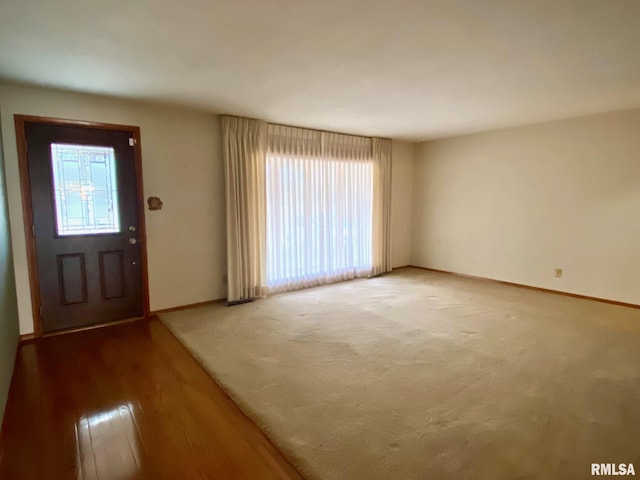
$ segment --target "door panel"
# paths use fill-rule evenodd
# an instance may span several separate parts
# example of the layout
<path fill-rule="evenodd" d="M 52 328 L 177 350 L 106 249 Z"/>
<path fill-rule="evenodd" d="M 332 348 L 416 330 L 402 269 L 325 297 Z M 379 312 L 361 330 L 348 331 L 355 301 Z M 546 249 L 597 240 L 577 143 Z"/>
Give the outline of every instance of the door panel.
<path fill-rule="evenodd" d="M 74 254 L 67 254 L 57 255 L 58 265 L 58 279 L 60 294 L 60 301 L 61 305 L 73 305 L 87 302 L 87 289 L 86 276 L 85 257 L 83 253 L 78 253 Z"/>
<path fill-rule="evenodd" d="M 140 255 L 138 205 L 134 147 L 130 145 L 131 132 L 26 122 L 25 133 L 34 227 L 33 231 L 40 293 L 42 326 L 45 333 L 53 331 L 142 316 L 143 312 L 142 277 Z"/>
<path fill-rule="evenodd" d="M 99 252 L 100 266 L 100 275 L 102 296 L 103 300 L 107 300 L 124 297 L 126 294 L 125 285 L 126 281 L 125 277 L 124 250 Z"/>

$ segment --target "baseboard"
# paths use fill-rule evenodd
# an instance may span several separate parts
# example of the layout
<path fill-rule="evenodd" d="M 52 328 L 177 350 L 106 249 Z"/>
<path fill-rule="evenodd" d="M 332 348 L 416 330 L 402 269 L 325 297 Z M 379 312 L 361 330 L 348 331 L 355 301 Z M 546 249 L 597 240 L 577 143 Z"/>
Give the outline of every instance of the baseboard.
<path fill-rule="evenodd" d="M 173 312 L 187 309 L 209 305 L 212 305 L 217 303 L 226 302 L 226 297 L 217 299 L 189 304 L 184 305 L 170 308 L 157 310 L 150 312 L 150 315 L 155 315 L 165 313 Z"/>
<path fill-rule="evenodd" d="M 494 279 L 473 275 L 460 273 L 426 267 L 412 265 L 409 267 L 440 273 L 466 278 L 491 282 L 501 284 L 538 291 L 593 301 L 637 309 L 640 309 L 640 305 L 603 298 L 584 295 L 550 289 L 522 284 Z"/>
<path fill-rule="evenodd" d="M 143 317 L 130 319 L 127 319 L 104 323 L 104 324 L 93 325 L 76 329 L 65 330 L 48 334 L 44 334 L 43 337 L 47 337 L 99 328 L 140 320 Z M 191 304 L 165 309 L 153 311 L 149 313 L 149 318 L 161 313 L 165 313 L 202 306 L 213 304 L 221 302 L 226 302 L 226 298 L 222 298 L 213 300 Z M 25 334 L 19 336 L 19 344 L 23 344 L 30 343 L 36 340 L 35 334 L 33 333 Z"/>
<path fill-rule="evenodd" d="M 31 334 L 26 334 L 20 335 L 19 340 L 19 344 L 32 342 L 33 341 L 35 340 L 35 334 L 33 333 L 29 333 Z"/>
<path fill-rule="evenodd" d="M 235 306 L 253 302 L 257 299 L 255 298 L 244 298 L 246 299 L 242 299 L 234 301 L 228 301 L 226 302 L 227 306 Z"/>

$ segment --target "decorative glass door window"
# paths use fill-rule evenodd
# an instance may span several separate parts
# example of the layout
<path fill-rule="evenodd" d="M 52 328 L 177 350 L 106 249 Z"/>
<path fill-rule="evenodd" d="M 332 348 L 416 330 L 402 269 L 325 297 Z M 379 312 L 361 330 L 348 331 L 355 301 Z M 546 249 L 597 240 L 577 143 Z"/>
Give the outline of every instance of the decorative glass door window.
<path fill-rule="evenodd" d="M 53 178 L 53 186 L 55 201 L 57 235 L 61 236 L 120 233 L 120 225 L 114 149 L 110 147 L 52 143 L 51 148 L 51 155 Z"/>

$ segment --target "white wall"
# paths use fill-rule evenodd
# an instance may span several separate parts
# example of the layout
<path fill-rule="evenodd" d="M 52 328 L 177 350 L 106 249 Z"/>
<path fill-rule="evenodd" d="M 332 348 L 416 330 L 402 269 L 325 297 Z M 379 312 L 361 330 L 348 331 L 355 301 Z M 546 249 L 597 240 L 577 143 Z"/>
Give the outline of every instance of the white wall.
<path fill-rule="evenodd" d="M 393 140 L 392 145 L 392 264 L 393 268 L 410 265 L 411 261 L 411 241 L 413 200 L 412 196 L 413 188 L 413 170 L 415 143 Z"/>
<path fill-rule="evenodd" d="M 631 303 L 640 304 L 640 109 L 445 139 L 418 145 L 414 171 L 414 217 L 412 251 L 412 264 Z M 554 267 L 564 268 L 564 278 L 554 279 Z"/>
<path fill-rule="evenodd" d="M 39 89 L 0 85 L 0 102 L 12 238 L 20 320 L 20 333 L 32 333 L 33 327 L 22 213 L 14 121 L 13 114 L 24 114 L 132 125 L 141 127 L 141 136 L 145 198 L 152 195 L 161 197 L 164 203 L 162 211 L 146 211 L 148 245 L 151 310 L 156 310 L 224 297 L 227 291 L 222 278 L 226 271 L 226 247 L 223 168 L 221 154 L 218 119 L 215 115 L 111 98 Z"/>
<path fill-rule="evenodd" d="M 22 114 L 132 125 L 141 127 L 141 136 L 145 198 L 152 195 L 161 197 L 164 203 L 162 211 L 146 211 L 151 311 L 225 297 L 226 249 L 224 194 L 224 172 L 221 155 L 219 119 L 216 115 L 115 98 L 43 89 L 0 84 L 0 97 L 10 217 L 21 334 L 33 333 L 33 319 L 31 307 L 14 123 L 13 114 Z M 411 193 L 414 144 L 393 140 L 392 227 L 392 256 L 394 267 L 409 264 L 411 241 Z"/>

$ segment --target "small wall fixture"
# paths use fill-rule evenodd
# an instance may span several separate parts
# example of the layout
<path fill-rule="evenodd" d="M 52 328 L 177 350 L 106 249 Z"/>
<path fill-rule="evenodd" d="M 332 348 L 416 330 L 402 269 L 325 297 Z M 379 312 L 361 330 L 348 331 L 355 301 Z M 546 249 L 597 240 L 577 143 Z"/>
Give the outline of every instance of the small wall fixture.
<path fill-rule="evenodd" d="M 147 200 L 149 210 L 161 210 L 163 206 L 163 204 L 162 200 L 158 197 L 149 197 Z"/>

